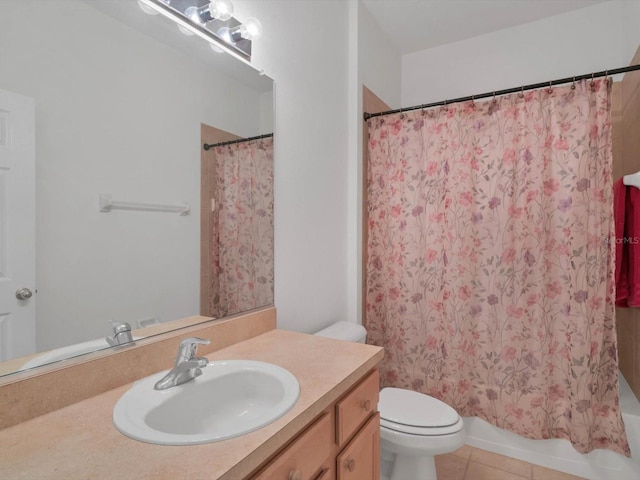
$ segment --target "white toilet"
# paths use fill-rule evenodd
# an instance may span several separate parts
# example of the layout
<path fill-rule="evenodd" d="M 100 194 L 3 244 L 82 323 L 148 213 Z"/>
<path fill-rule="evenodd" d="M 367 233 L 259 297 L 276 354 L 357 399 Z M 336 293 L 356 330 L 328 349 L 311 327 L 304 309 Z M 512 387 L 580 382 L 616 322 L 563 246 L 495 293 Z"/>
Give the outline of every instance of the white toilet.
<path fill-rule="evenodd" d="M 466 437 L 463 420 L 454 409 L 437 399 L 421 393 L 399 388 L 383 388 L 380 393 L 379 404 L 381 431 L 381 476 L 390 480 L 436 480 L 434 455 L 455 451 L 464 444 Z M 366 341 L 366 331 L 363 326 L 351 322 L 339 321 L 316 333 L 316 335 L 362 343 Z"/>

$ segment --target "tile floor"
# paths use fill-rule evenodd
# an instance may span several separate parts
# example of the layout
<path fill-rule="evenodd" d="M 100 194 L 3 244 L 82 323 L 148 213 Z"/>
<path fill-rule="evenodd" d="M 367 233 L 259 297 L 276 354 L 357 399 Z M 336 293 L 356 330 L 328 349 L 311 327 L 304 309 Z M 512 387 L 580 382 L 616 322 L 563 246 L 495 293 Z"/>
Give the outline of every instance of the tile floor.
<path fill-rule="evenodd" d="M 435 457 L 438 480 L 584 480 L 582 478 L 553 470 L 536 465 L 469 446 L 464 446 L 451 454 L 439 455 Z"/>

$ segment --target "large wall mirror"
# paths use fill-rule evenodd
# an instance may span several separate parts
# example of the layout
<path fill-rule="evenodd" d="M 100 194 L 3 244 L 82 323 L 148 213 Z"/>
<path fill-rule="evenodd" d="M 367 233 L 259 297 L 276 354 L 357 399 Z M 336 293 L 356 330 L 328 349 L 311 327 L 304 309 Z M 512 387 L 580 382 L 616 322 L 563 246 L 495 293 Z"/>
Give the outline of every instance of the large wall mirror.
<path fill-rule="evenodd" d="M 238 59 L 213 51 L 204 40 L 184 35 L 165 18 L 145 14 L 134 0 L 1 0 L 0 15 L 0 375 L 107 347 L 115 324 L 130 323 L 135 338 L 181 327 L 189 317 L 221 317 L 273 303 L 273 148 L 273 81 Z M 118 207 L 118 202 L 142 204 L 125 209 L 102 211 L 109 199 Z M 187 205 L 189 212 L 167 208 Z M 226 143 L 266 135 L 262 139 Z M 202 143 L 217 145 L 205 151 Z"/>

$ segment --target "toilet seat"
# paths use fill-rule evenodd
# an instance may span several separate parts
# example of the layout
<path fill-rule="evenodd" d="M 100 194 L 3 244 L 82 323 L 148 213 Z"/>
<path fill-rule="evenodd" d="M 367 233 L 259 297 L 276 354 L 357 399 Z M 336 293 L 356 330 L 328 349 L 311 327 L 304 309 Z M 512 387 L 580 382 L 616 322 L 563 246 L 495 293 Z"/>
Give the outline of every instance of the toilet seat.
<path fill-rule="evenodd" d="M 464 425 L 461 417 L 455 424 L 445 427 L 417 427 L 394 423 L 381 418 L 380 421 L 380 427 L 397 432 L 411 435 L 429 437 L 448 435 L 456 433 L 462 430 Z"/>
<path fill-rule="evenodd" d="M 462 419 L 455 410 L 443 402 L 433 397 L 414 391 L 403 389 L 386 387 L 380 391 L 379 408 L 381 417 L 380 422 L 381 427 L 395 431 L 413 435 L 430 436 L 449 435 L 460 431 L 463 427 Z"/>

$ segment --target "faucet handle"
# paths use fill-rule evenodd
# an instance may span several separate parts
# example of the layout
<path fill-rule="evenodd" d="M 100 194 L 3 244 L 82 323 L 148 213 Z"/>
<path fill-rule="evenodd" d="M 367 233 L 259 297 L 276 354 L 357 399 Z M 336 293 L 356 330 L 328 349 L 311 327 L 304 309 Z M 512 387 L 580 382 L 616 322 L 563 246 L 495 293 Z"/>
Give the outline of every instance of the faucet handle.
<path fill-rule="evenodd" d="M 210 340 L 203 339 L 198 337 L 190 337 L 181 341 L 178 350 L 178 354 L 176 358 L 176 365 L 184 361 L 188 361 L 193 359 L 196 354 L 198 344 L 206 345 L 210 344 Z"/>
<path fill-rule="evenodd" d="M 115 323 L 114 322 L 113 327 L 114 336 L 106 337 L 106 340 L 110 346 L 117 346 L 133 342 L 133 338 L 131 332 L 131 325 L 125 322 Z"/>

